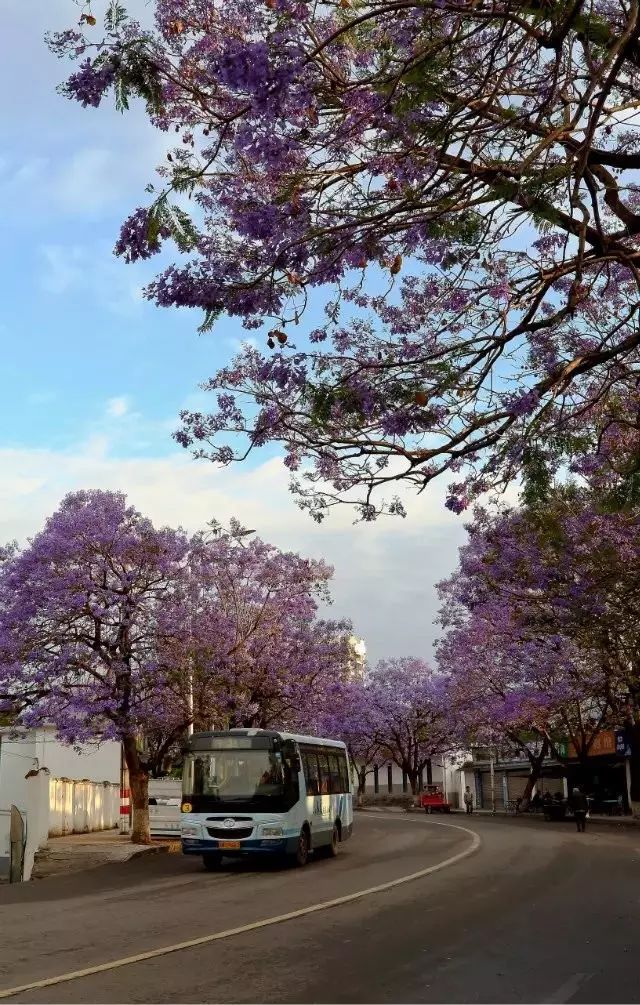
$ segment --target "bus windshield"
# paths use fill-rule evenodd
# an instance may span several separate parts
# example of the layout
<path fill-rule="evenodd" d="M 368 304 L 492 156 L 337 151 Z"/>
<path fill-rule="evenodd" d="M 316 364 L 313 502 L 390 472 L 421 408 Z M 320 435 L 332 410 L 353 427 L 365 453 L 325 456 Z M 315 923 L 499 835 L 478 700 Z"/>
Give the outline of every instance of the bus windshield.
<path fill-rule="evenodd" d="M 193 805 L 195 811 L 222 810 L 229 809 L 274 811 L 279 812 L 291 805 L 298 799 L 297 778 L 288 762 L 278 753 L 265 749 L 221 749 L 201 752 L 191 755 L 185 760 L 183 776 L 183 794 Z"/>

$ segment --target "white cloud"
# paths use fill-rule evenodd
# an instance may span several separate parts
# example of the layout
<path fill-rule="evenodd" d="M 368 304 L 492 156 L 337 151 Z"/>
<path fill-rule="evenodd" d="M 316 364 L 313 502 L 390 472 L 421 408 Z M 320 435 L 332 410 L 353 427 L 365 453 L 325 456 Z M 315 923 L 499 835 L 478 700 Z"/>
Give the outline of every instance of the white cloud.
<path fill-rule="evenodd" d="M 260 345 L 258 341 L 255 337 L 245 337 L 241 338 L 231 337 L 225 337 L 223 341 L 232 351 L 234 355 L 241 352 L 247 347 L 255 349 L 259 349 Z"/>
<path fill-rule="evenodd" d="M 157 165 L 163 162 L 167 147 L 166 135 L 152 130 L 144 121 L 133 136 L 127 129 L 112 130 L 109 136 L 112 145 L 108 148 L 85 143 L 74 148 L 76 142 L 74 137 L 62 148 L 52 147 L 50 156 L 32 155 L 14 146 L 0 164 L 0 191 L 7 203 L 5 216 L 12 220 L 35 220 L 39 224 L 52 218 L 75 219 L 79 218 L 94 222 L 115 210 L 123 219 L 136 204 L 149 200 L 143 189 L 154 178 Z"/>
<path fill-rule="evenodd" d="M 212 397 L 211 393 L 203 390 L 197 390 L 187 394 L 181 402 L 180 409 L 196 412 L 209 412 L 212 406 Z M 176 428 L 177 421 L 175 415 L 172 417 L 172 430 Z"/>
<path fill-rule="evenodd" d="M 106 411 L 107 416 L 113 418 L 120 418 L 126 415 L 129 410 L 129 402 L 126 396 L 110 398 L 107 402 Z"/>
<path fill-rule="evenodd" d="M 121 208 L 131 196 L 139 201 L 145 201 L 144 187 L 152 177 L 157 163 L 162 161 L 167 144 L 165 135 L 161 134 L 154 143 L 153 137 L 146 137 L 143 151 L 134 137 L 126 145 L 122 150 L 123 139 L 115 135 L 115 141 L 118 145 L 110 149 L 88 146 L 74 151 L 66 158 L 59 161 L 56 168 L 44 182 L 44 189 L 49 205 L 68 216 L 80 216 L 91 219 L 98 217 L 112 207 L 119 207 L 123 218 L 127 214 Z"/>
<path fill-rule="evenodd" d="M 110 438 L 104 434 L 96 433 L 89 436 L 78 448 L 78 459 L 85 464 L 89 466 L 95 462 L 100 462 L 106 460 L 110 450 L 111 444 Z"/>
<path fill-rule="evenodd" d="M 69 213 L 93 214 L 100 211 L 114 200 L 120 193 L 119 175 L 120 167 L 114 154 L 110 150 L 95 148 L 88 148 L 74 152 L 58 173 L 52 187 L 52 194 L 63 210 Z"/>
<path fill-rule="evenodd" d="M 62 215 L 85 216 L 93 220 L 106 209 L 135 205 L 145 198 L 144 187 L 153 177 L 156 165 L 164 160 L 168 139 L 166 133 L 152 127 L 141 103 L 135 102 L 125 116 L 117 110 L 111 94 L 98 110 L 86 109 L 56 93 L 56 87 L 78 68 L 76 63 L 58 59 L 47 51 L 43 35 L 75 26 L 79 14 L 73 0 L 48 0 L 39 4 L 22 0 L 1 0 L 3 36 L 13 43 L 4 45 L 0 67 L 0 89 L 12 99 L 5 102 L 0 128 L 1 146 L 8 163 L 0 181 L 6 204 L 3 209 L 3 224 L 11 216 L 22 226 L 29 218 L 41 224 L 43 218 Z M 154 5 L 148 0 L 126 0 L 127 11 L 147 25 L 153 22 Z M 93 40 L 99 41 L 106 0 L 95 0 L 93 7 L 98 23 Z M 28 74 L 19 75 L 25 66 L 29 67 Z"/>
<path fill-rule="evenodd" d="M 0 449 L 3 484 L 0 509 L 0 541 L 16 538 L 23 541 L 39 529 L 67 492 L 83 488 L 122 489 L 133 504 L 159 524 L 181 525 L 192 532 L 214 518 L 226 523 L 233 516 L 279 547 L 326 559 L 335 566 L 331 617 L 352 617 L 357 634 L 364 638 L 371 659 L 389 655 L 429 655 L 431 643 L 437 632 L 432 623 L 439 604 L 433 586 L 455 567 L 458 548 L 465 536 L 462 521 L 444 510 L 441 490 L 413 499 L 408 520 L 381 520 L 374 524 L 353 526 L 353 512 L 340 508 L 320 527 L 297 508 L 288 492 L 288 475 L 280 459 L 273 459 L 254 469 L 238 467 L 221 470 L 205 462 L 194 462 L 181 453 L 158 458 L 127 459 L 109 456 L 107 439 L 98 436 L 71 451 Z"/>
<path fill-rule="evenodd" d="M 46 245 L 41 248 L 41 255 L 44 260 L 45 267 L 41 277 L 41 284 L 44 290 L 55 295 L 61 295 L 77 285 L 82 280 L 85 257 L 84 250 L 77 246 Z"/>
<path fill-rule="evenodd" d="M 40 277 L 40 284 L 45 291 L 54 295 L 61 296 L 73 291 L 74 295 L 81 291 L 102 307 L 119 316 L 130 317 L 142 311 L 145 303 L 140 282 L 140 267 L 128 266 L 114 257 L 110 248 L 102 242 L 91 247 L 82 245 L 47 244 L 40 247 L 39 254 L 44 267 Z"/>
<path fill-rule="evenodd" d="M 30 186 L 35 182 L 40 183 L 42 179 L 46 176 L 50 166 L 48 159 L 41 157 L 30 157 L 21 163 L 14 166 L 14 170 L 9 176 L 7 181 L 10 188 L 18 189 L 23 186 Z M 9 168 L 8 158 L 5 162 L 5 168 Z"/>

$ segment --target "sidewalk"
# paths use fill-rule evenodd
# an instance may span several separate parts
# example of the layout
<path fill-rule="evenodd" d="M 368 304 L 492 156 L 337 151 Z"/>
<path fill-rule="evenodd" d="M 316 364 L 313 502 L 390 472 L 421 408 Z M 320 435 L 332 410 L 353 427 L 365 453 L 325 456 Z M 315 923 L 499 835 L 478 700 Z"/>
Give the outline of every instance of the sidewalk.
<path fill-rule="evenodd" d="M 493 814 L 491 810 L 479 809 L 474 809 L 472 817 L 523 820 L 531 822 L 539 821 L 541 823 L 546 823 L 542 813 L 528 813 L 516 814 L 500 810 Z M 640 827 L 640 817 L 599 815 L 589 814 L 588 823 L 601 824 L 617 827 Z M 358 812 L 389 813 L 420 813 L 424 811 L 419 807 L 414 807 L 409 810 L 398 806 L 378 806 L 369 805 L 355 808 Z M 433 814 L 434 819 L 467 816 L 465 810 L 454 810 L 449 814 L 443 814 L 437 813 Z M 573 817 L 569 816 L 563 821 L 557 821 L 561 823 L 573 823 Z"/>
<path fill-rule="evenodd" d="M 594 814 L 590 813 L 587 822 L 620 827 L 635 827 L 640 826 L 640 818 L 632 816 L 618 816 L 603 814 Z M 490 809 L 473 809 L 473 816 L 523 819 L 533 821 L 538 820 L 545 823 L 543 812 L 526 812 L 517 814 L 503 810 L 497 811 L 494 815 Z M 564 821 L 555 821 L 559 823 L 574 823 L 573 815 L 568 815 Z M 462 809 L 453 812 L 458 815 L 466 815 Z"/>
<path fill-rule="evenodd" d="M 140 845 L 132 844 L 127 836 L 122 836 L 116 829 L 100 832 L 68 835 L 49 839 L 36 855 L 32 879 L 41 879 L 63 874 L 74 873 L 111 863 L 121 863 L 139 855 L 165 853 L 174 850 L 175 842 L 155 842 L 151 845 Z"/>

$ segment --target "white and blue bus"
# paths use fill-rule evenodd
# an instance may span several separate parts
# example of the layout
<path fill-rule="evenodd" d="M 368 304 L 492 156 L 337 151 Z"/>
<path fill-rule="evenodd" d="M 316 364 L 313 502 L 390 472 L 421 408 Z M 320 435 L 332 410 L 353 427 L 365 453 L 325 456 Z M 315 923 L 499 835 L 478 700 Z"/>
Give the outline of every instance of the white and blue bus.
<path fill-rule="evenodd" d="M 202 856 L 206 869 L 216 870 L 225 856 L 281 855 L 302 866 L 306 864 L 311 852 L 336 856 L 340 843 L 351 836 L 353 823 L 353 804 L 350 766 L 345 744 L 339 741 L 261 729 L 236 729 L 223 732 L 202 732 L 191 735 L 184 763 L 181 814 L 181 843 L 184 854 Z"/>

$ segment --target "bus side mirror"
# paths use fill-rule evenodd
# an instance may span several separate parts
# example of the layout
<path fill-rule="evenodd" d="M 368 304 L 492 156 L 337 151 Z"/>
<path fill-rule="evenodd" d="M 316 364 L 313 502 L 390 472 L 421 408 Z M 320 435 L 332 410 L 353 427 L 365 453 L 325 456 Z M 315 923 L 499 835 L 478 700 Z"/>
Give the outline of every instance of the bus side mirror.
<path fill-rule="evenodd" d="M 283 746 L 283 753 L 287 761 L 293 770 L 298 773 L 302 770 L 301 758 L 299 752 L 292 741 L 286 740 Z"/>

